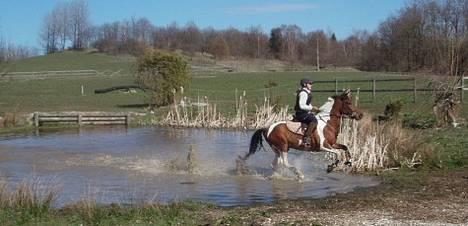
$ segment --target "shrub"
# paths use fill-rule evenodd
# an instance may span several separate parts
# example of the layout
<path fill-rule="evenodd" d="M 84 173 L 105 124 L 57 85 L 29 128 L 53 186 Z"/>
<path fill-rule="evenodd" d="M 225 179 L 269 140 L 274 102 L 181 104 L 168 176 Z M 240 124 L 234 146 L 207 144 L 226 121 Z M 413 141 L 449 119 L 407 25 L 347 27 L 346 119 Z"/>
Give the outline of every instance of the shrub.
<path fill-rule="evenodd" d="M 432 128 L 436 125 L 437 121 L 433 115 L 422 114 L 418 113 L 406 113 L 408 114 L 404 114 L 403 121 L 403 127 L 408 128 L 419 129 L 423 129 Z"/>
<path fill-rule="evenodd" d="M 162 106 L 167 105 L 172 102 L 176 91 L 187 85 L 190 81 L 189 68 L 188 64 L 183 59 L 183 58 L 177 55 L 160 51 L 150 51 L 138 59 L 136 65 L 136 82 L 141 86 L 152 91 L 152 98 L 151 102 L 153 105 Z"/>
<path fill-rule="evenodd" d="M 397 117 L 398 117 L 399 113 L 400 113 L 403 106 L 403 102 L 400 100 L 395 100 L 397 101 L 392 101 L 385 106 L 384 115 L 389 118 L 391 119 Z"/>

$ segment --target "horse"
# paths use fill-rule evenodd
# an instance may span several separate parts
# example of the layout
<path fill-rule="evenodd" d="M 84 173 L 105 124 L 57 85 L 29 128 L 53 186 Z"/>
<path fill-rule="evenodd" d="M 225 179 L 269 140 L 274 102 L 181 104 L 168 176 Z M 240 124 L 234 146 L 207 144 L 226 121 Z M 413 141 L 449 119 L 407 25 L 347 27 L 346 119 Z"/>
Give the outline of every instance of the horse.
<path fill-rule="evenodd" d="M 304 175 L 293 166 L 288 163 L 287 155 L 290 148 L 301 151 L 314 152 L 326 151 L 335 154 L 337 157 L 344 153 L 345 157 L 344 164 L 351 167 L 351 156 L 346 145 L 337 143 L 337 138 L 340 131 L 342 117 L 347 117 L 352 119 L 359 120 L 363 118 L 363 112 L 352 104 L 351 93 L 349 89 L 340 94 L 329 98 L 325 104 L 319 108 L 320 112 L 316 116 L 318 120 L 318 124 L 316 128 L 312 133 L 311 138 L 311 144 L 306 146 L 302 141 L 304 132 L 307 125 L 292 121 L 282 121 L 274 123 L 268 127 L 259 129 L 255 131 L 251 138 L 249 152 L 244 156 L 239 156 L 239 161 L 244 162 L 259 149 L 263 148 L 262 138 L 264 138 L 275 153 L 275 157 L 272 163 L 273 170 L 276 170 L 281 165 L 289 169 L 297 175 L 299 179 L 303 179 Z M 338 164 L 340 160 L 336 160 L 335 163 L 328 166 L 327 172 L 331 172 Z"/>

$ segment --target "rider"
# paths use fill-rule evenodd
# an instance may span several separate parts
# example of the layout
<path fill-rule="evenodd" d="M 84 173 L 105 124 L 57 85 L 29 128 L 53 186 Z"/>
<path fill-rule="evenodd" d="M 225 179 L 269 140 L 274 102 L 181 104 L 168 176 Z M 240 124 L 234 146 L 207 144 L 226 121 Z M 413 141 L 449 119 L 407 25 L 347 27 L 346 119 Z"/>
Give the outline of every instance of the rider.
<path fill-rule="evenodd" d="M 309 79 L 305 78 L 300 80 L 301 90 L 300 88 L 297 92 L 295 108 L 295 119 L 300 122 L 304 123 L 308 125 L 305 133 L 303 139 L 305 145 L 310 147 L 311 141 L 311 135 L 313 131 L 317 125 L 317 120 L 315 116 L 312 112 L 318 109 L 312 106 L 311 101 L 312 103 L 312 98 L 311 93 L 313 81 Z"/>

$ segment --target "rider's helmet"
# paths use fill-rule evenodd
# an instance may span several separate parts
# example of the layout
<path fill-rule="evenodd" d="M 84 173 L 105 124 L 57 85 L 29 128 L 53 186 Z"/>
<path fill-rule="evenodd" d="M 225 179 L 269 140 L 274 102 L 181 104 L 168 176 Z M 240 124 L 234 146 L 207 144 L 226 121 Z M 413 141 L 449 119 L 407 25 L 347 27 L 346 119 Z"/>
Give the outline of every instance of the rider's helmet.
<path fill-rule="evenodd" d="M 315 83 L 311 80 L 307 78 L 304 78 L 300 80 L 300 85 L 303 87 L 307 86 L 305 85 L 307 84 L 311 84 Z"/>

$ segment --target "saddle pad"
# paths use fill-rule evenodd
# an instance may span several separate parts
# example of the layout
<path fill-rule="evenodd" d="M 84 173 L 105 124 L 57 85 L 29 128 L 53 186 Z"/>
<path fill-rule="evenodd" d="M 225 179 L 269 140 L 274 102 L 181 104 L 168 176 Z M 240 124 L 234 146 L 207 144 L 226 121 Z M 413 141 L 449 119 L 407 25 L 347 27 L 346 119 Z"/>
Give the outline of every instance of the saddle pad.
<path fill-rule="evenodd" d="M 304 135 L 306 129 L 308 125 L 300 122 L 288 121 L 286 123 L 287 128 L 292 132 L 300 135 Z"/>

